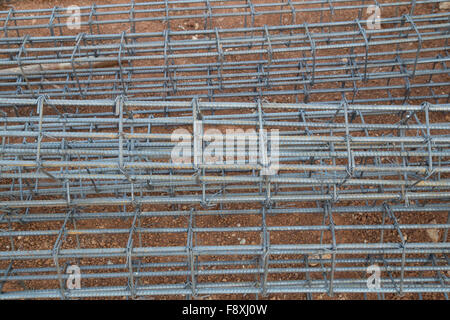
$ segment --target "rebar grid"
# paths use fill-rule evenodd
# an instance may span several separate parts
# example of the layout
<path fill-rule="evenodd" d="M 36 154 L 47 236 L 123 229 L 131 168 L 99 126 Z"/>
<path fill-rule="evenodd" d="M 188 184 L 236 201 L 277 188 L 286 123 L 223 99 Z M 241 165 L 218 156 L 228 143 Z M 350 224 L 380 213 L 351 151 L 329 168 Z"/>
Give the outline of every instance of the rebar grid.
<path fill-rule="evenodd" d="M 341 14 L 352 15 L 360 20 L 369 13 L 373 13 L 372 7 L 378 7 L 385 16 L 394 14 L 398 16 L 404 12 L 414 16 L 415 10 L 423 9 L 431 12 L 437 12 L 444 0 L 415 0 L 411 1 L 373 0 L 307 0 L 303 1 L 283 0 L 268 2 L 253 0 L 244 0 L 240 1 L 228 0 L 223 1 L 213 0 L 169 0 L 153 2 L 137 2 L 133 0 L 127 3 L 117 4 L 93 4 L 89 6 L 79 6 L 80 14 L 80 26 L 83 32 L 92 33 L 105 33 L 104 28 L 110 25 L 121 25 L 123 29 L 133 32 L 140 32 L 147 31 L 149 26 L 156 31 L 185 28 L 183 23 L 187 21 L 198 28 L 211 29 L 218 27 L 227 19 L 245 27 L 263 26 L 268 19 L 273 19 L 281 25 L 309 22 L 315 19 L 319 22 L 335 20 L 341 20 Z M 73 30 L 68 26 L 67 22 L 73 15 L 74 11 L 70 8 L 57 7 L 40 9 L 17 10 L 12 7 L 8 10 L 0 11 L 0 26 L 5 37 L 14 36 L 21 37 L 33 29 L 52 36 L 72 34 Z"/>
<path fill-rule="evenodd" d="M 383 298 L 392 293 L 426 295 L 432 293 L 448 298 L 448 272 L 449 184 L 450 124 L 447 117 L 450 105 L 353 105 L 344 100 L 339 104 L 280 104 L 258 101 L 254 103 L 183 101 L 164 102 L 134 101 L 121 96 L 114 100 L 55 100 L 42 96 L 36 99 L 0 99 L 3 114 L 0 132 L 2 137 L 1 180 L 1 247 L 9 249 L 0 251 L 2 299 L 47 297 L 60 298 L 177 295 L 199 298 L 209 295 L 251 294 L 261 297 L 277 293 L 303 293 L 310 299 L 315 294 L 359 293 Z M 199 163 L 173 164 L 170 151 L 175 147 L 170 135 L 173 129 L 188 128 L 193 150 L 205 155 L 212 128 L 218 129 L 225 128 L 253 128 L 258 137 L 258 154 L 264 149 L 269 156 L 272 151 L 264 130 L 279 129 L 279 172 L 275 175 L 262 175 L 267 162 L 210 163 L 205 156 Z M 81 266 L 83 288 L 72 290 L 66 289 L 67 267 L 73 264 Z M 366 285 L 366 267 L 378 264 L 383 274 L 380 290 L 372 291 Z M 244 149 L 244 155 L 248 160 L 250 149 Z"/>
<path fill-rule="evenodd" d="M 40 36 L 28 34 L 20 38 L 10 34 L 0 40 L 0 96 L 36 97 L 43 95 L 59 98 L 79 97 L 83 99 L 114 98 L 121 94 L 137 100 L 164 100 L 201 98 L 210 101 L 228 99 L 265 98 L 275 100 L 285 96 L 291 102 L 325 102 L 340 101 L 344 95 L 350 103 L 388 103 L 399 104 L 426 100 L 433 103 L 447 103 L 449 99 L 448 45 L 450 12 L 441 12 L 425 15 L 381 18 L 381 29 L 367 29 L 365 20 L 310 23 L 295 25 L 252 27 L 229 29 L 188 30 L 136 33 L 124 31 L 116 34 L 89 34 Z"/>
<path fill-rule="evenodd" d="M 448 256 L 450 145 L 448 47 L 450 13 L 439 9 L 443 1 L 362 1 L 348 0 L 264 1 L 168 0 L 160 2 L 129 3 L 80 7 L 81 27 L 73 31 L 67 23 L 71 13 L 65 8 L 0 11 L 0 299 L 122 297 L 137 299 L 156 296 L 203 299 L 209 297 L 266 297 L 281 293 L 316 299 L 323 294 L 382 299 L 398 295 L 414 298 L 448 298 L 450 269 Z M 239 130 L 236 137 L 249 142 L 231 158 L 211 159 L 210 149 L 229 129 Z M 172 133 L 183 128 L 192 154 L 187 163 L 174 162 L 173 151 L 178 144 Z M 382 287 L 372 290 L 367 285 L 367 266 L 380 266 Z M 381 8 L 380 30 L 368 28 L 368 8 L 374 5 Z M 81 289 L 68 288 L 69 270 L 74 265 L 81 269 Z M 277 129 L 278 157 L 273 159 L 272 131 Z M 278 164 L 276 174 L 266 174 L 273 164 Z M 250 149 L 250 140 L 255 137 L 256 149 Z"/>

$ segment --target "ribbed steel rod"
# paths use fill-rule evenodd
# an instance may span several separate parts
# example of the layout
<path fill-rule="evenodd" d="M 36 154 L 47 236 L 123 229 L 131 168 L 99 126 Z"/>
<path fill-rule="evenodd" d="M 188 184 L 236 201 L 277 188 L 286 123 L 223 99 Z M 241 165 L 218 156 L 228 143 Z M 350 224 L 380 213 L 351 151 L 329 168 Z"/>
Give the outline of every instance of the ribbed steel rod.
<path fill-rule="evenodd" d="M 205 30 L 110 34 L 106 35 L 81 33 L 77 35 L 8 37 L 0 39 L 0 86 L 4 88 L 0 93 L 3 96 L 37 97 L 41 94 L 57 97 L 103 98 L 121 94 L 143 100 L 206 98 L 212 100 L 236 97 L 258 98 L 291 94 L 295 101 L 317 101 L 321 93 L 333 96 L 329 101 L 338 101 L 344 96 L 353 103 L 401 103 L 418 100 L 444 103 L 448 101 L 448 49 L 448 11 L 426 15 L 381 18 L 382 29 L 366 29 L 364 20 L 228 29 L 209 29 Z"/>
<path fill-rule="evenodd" d="M 0 11 L 0 237 L 0 299 L 123 297 L 139 299 L 151 296 L 220 297 L 228 295 L 261 298 L 283 293 L 314 299 L 320 293 L 373 295 L 382 299 L 394 294 L 448 299 L 450 270 L 448 232 L 450 225 L 450 147 L 448 46 L 450 13 L 442 9 L 444 1 L 287 0 L 273 1 L 168 0 L 164 1 L 80 6 L 80 27 L 73 29 L 67 22 L 73 12 L 59 8 Z M 370 28 L 369 10 L 381 9 L 380 28 Z M 373 266 L 380 271 L 379 285 L 373 289 L 368 281 Z M 80 287 L 70 287 L 73 266 L 80 275 Z M 174 151 L 182 145 L 188 154 L 181 162 Z"/>

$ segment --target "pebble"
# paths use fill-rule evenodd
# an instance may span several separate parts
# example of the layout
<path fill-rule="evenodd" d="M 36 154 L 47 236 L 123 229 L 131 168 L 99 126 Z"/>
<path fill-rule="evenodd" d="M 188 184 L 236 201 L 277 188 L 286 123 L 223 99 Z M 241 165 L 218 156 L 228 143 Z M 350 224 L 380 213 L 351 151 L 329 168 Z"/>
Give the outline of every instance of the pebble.
<path fill-rule="evenodd" d="M 445 1 L 447 2 L 441 2 L 439 5 L 439 9 L 442 10 L 446 10 L 450 9 L 450 1 Z"/>
<path fill-rule="evenodd" d="M 241 245 L 244 245 L 246 243 L 246 239 L 241 239 L 240 242 Z"/>
<path fill-rule="evenodd" d="M 310 259 L 314 259 L 319 260 L 317 259 L 327 260 L 331 259 L 332 255 L 330 254 L 323 254 L 321 255 L 314 255 L 310 256 Z M 313 262 L 309 261 L 309 265 L 312 266 L 316 266 L 320 263 L 318 262 Z"/>
<path fill-rule="evenodd" d="M 322 257 L 322 259 L 331 259 L 332 257 L 332 255 L 330 254 L 323 254 Z"/>
<path fill-rule="evenodd" d="M 426 229 L 426 232 L 427 234 L 433 242 L 438 242 L 440 237 L 438 229 Z M 437 224 L 436 220 L 433 219 L 430 223 L 431 224 Z"/>
<path fill-rule="evenodd" d="M 309 262 L 309 266 L 316 266 L 320 263 L 317 262 L 307 261 Z M 308 258 L 310 259 L 319 259 L 319 256 L 317 255 L 313 255 Z"/>

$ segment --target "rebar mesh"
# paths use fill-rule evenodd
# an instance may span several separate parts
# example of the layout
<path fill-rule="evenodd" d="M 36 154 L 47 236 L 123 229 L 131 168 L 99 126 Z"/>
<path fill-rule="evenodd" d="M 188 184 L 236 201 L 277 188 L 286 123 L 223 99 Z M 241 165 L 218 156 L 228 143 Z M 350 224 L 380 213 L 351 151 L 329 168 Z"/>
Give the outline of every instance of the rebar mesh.
<path fill-rule="evenodd" d="M 79 29 L 67 23 L 71 16 L 70 8 L 25 9 L 3 8 L 0 2 L 0 299 L 124 297 L 131 298 L 265 298 L 275 296 L 314 299 L 327 295 L 342 298 L 391 298 L 398 295 L 408 298 L 448 299 L 450 270 L 448 237 L 450 200 L 449 45 L 450 16 L 445 1 L 380 1 L 350 0 L 260 1 L 174 0 L 81 6 Z M 380 28 L 369 28 L 369 10 L 381 8 Z M 380 267 L 380 287 L 371 288 L 368 281 L 373 265 Z M 68 287 L 74 265 L 81 271 L 81 288 Z M 183 137 L 188 155 L 180 159 L 175 152 Z"/>
<path fill-rule="evenodd" d="M 0 99 L 3 110 L 1 175 L 2 241 L 9 244 L 10 250 L 0 252 L 0 259 L 4 262 L 2 283 L 16 289 L 1 294 L 0 298 L 126 296 L 168 295 L 253 294 L 265 296 L 272 293 L 367 293 L 365 272 L 368 265 L 376 263 L 386 275 L 378 295 L 393 293 L 440 293 L 448 296 L 448 246 L 449 150 L 450 142 L 448 116 L 448 105 L 350 105 L 345 100 L 339 105 L 203 102 L 144 102 L 124 99 L 88 101 L 54 100 L 40 96 L 36 99 Z M 201 121 L 204 142 L 209 141 L 207 128 L 254 128 L 258 138 L 264 130 L 279 129 L 279 172 L 275 175 L 261 175 L 265 165 L 249 162 L 249 148 L 244 151 L 244 161 L 228 163 L 209 162 L 205 156 L 200 163 L 174 163 L 170 154 L 174 146 L 170 128 L 190 128 L 193 146 L 196 138 L 195 119 Z M 83 289 L 69 291 L 65 286 L 67 265 L 82 265 Z M 33 237 L 43 238 L 39 248 L 27 246 Z M 360 232 L 366 235 L 361 241 L 349 240 L 348 236 Z M 430 230 L 439 236 L 436 240 L 424 241 Z M 277 219 L 288 214 L 290 223 L 279 225 Z M 270 145 L 258 140 L 258 154 Z M 33 110 L 28 117 L 14 115 L 13 105 L 19 114 Z M 114 243 L 103 243 L 106 235 L 114 235 Z M 200 154 L 204 154 L 210 144 L 203 142 Z M 41 281 L 49 287 L 32 290 Z M 364 213 L 371 222 L 357 219 Z M 173 116 L 164 116 L 168 105 Z M 100 285 L 106 280 L 118 285 Z M 85 223 L 93 220 L 96 227 Z"/>
<path fill-rule="evenodd" d="M 285 97 L 291 102 L 323 102 L 340 101 L 343 95 L 352 103 L 419 103 L 425 100 L 435 103 L 447 103 L 449 96 L 447 88 L 449 84 L 448 65 L 449 12 L 439 12 L 426 15 L 384 18 L 380 21 L 381 29 L 366 29 L 366 20 L 308 23 L 294 25 L 251 27 L 227 29 L 186 30 L 136 33 L 125 31 L 115 34 L 84 33 L 61 35 L 32 35 L 16 36 L 12 29 L 0 42 L 0 95 L 6 96 L 36 97 L 43 94 L 58 98 L 84 98 L 88 99 L 111 98 L 121 94 L 141 100 L 162 100 L 204 98 L 209 100 L 240 99 L 270 97 L 276 100 Z M 34 32 L 40 29 L 32 26 Z"/>
<path fill-rule="evenodd" d="M 120 26 L 125 30 L 141 32 L 148 31 L 148 26 L 157 31 L 163 31 L 167 29 L 177 29 L 186 21 L 198 23 L 197 28 L 210 29 L 221 26 L 221 23 L 227 20 L 243 27 L 250 27 L 263 26 L 270 20 L 280 25 L 301 23 L 314 21 L 321 22 L 334 20 L 338 21 L 350 15 L 361 20 L 371 7 L 377 7 L 385 13 L 396 16 L 403 14 L 414 15 L 416 10 L 425 9 L 430 12 L 437 12 L 446 1 L 442 0 L 419 0 L 407 1 L 385 0 L 314 0 L 294 1 L 290 0 L 266 1 L 244 0 L 240 1 L 232 0 L 219 1 L 215 0 L 179 0 L 149 1 L 137 2 L 133 0 L 126 3 L 116 4 L 112 3 L 104 4 L 98 4 L 94 3 L 90 6 L 79 6 L 80 16 L 80 26 L 82 31 L 92 33 L 105 33 L 107 25 Z M 73 9 L 60 7 L 53 8 L 18 10 L 12 8 L 0 12 L 0 24 L 5 37 L 11 36 L 11 32 L 18 37 L 28 34 L 30 30 L 37 29 L 41 34 L 45 34 L 50 36 L 71 34 L 75 31 L 67 25 L 66 21 L 73 13 Z"/>

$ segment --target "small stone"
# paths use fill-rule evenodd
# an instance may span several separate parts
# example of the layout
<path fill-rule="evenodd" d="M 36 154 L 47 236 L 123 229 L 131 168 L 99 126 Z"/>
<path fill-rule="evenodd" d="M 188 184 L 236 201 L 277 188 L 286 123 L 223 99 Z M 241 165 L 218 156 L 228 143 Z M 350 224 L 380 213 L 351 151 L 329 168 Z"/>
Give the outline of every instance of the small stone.
<path fill-rule="evenodd" d="M 246 239 L 241 239 L 240 242 L 241 245 L 244 245 L 246 243 Z"/>
<path fill-rule="evenodd" d="M 113 262 L 109 260 L 107 262 L 108 265 L 113 265 Z"/>
<path fill-rule="evenodd" d="M 232 233 L 231 236 L 235 237 L 237 235 L 234 233 Z"/>
<path fill-rule="evenodd" d="M 310 259 L 319 260 L 327 260 L 331 259 L 332 255 L 330 254 L 322 254 L 320 255 L 314 255 L 310 256 Z M 314 262 L 309 261 L 309 265 L 312 266 L 316 266 L 320 263 L 318 262 L 320 261 Z"/>
<path fill-rule="evenodd" d="M 237 227 L 241 227 L 241 224 L 239 223 L 238 222 Z"/>
<path fill-rule="evenodd" d="M 328 260 L 332 258 L 332 255 L 330 254 L 323 254 L 322 257 L 322 259 L 327 259 Z"/>
<path fill-rule="evenodd" d="M 22 236 L 19 236 L 17 237 L 19 241 L 20 240 L 22 239 Z"/>
<path fill-rule="evenodd" d="M 445 1 L 447 2 L 441 2 L 439 5 L 439 9 L 442 10 L 446 10 L 450 9 L 450 1 Z"/>
<path fill-rule="evenodd" d="M 194 27 L 197 31 L 199 28 L 199 23 L 195 23 L 194 26 Z"/>
<path fill-rule="evenodd" d="M 318 265 L 320 263 L 316 262 L 313 262 L 309 260 L 309 262 L 308 260 L 310 266 L 314 266 L 313 267 Z M 310 256 L 310 259 L 318 260 L 320 257 L 317 255 L 314 255 Z"/>
<path fill-rule="evenodd" d="M 198 40 L 198 36 L 197 35 L 193 35 L 195 36 L 192 36 L 192 40 Z"/>
<path fill-rule="evenodd" d="M 438 242 L 440 237 L 438 229 L 426 229 L 426 232 L 427 234 L 433 242 Z M 437 224 L 436 220 L 433 219 L 430 223 L 431 224 Z"/>

